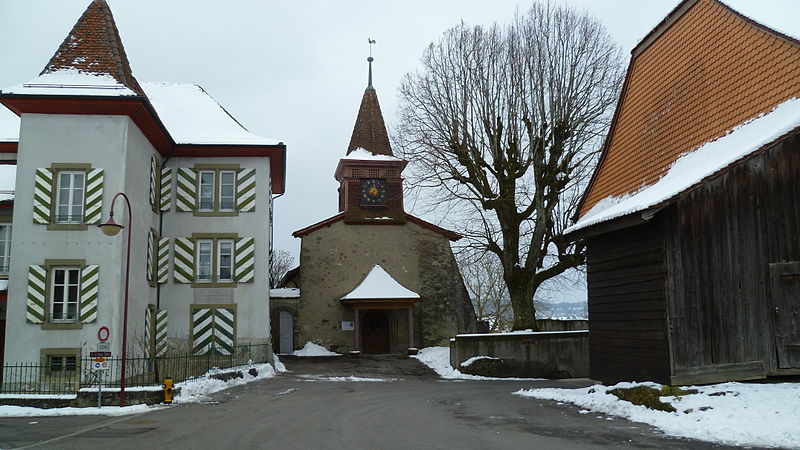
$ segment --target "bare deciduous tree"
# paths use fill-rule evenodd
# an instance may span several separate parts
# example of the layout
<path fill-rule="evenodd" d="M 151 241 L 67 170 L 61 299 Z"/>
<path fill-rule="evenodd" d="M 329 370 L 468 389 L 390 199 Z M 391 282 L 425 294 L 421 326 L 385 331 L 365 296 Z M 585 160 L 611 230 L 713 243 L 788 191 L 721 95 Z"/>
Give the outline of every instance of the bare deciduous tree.
<path fill-rule="evenodd" d="M 411 187 L 433 190 L 432 209 L 443 209 L 473 245 L 496 254 L 501 262 L 514 313 L 513 329 L 537 329 L 533 301 L 537 288 L 545 281 L 584 263 L 584 243 L 570 243 L 563 234 L 593 165 L 623 79 L 622 58 L 619 48 L 596 19 L 568 8 L 547 3 L 536 3 L 525 13 L 517 13 L 513 21 L 507 26 L 469 27 L 463 23 L 447 31 L 439 41 L 430 45 L 423 54 L 421 70 L 407 75 L 400 89 L 401 112 L 398 141 L 404 157 L 411 161 Z"/>
<path fill-rule="evenodd" d="M 473 249 L 464 249 L 457 254 L 457 261 L 475 310 L 477 318 L 488 322 L 490 330 L 494 332 L 507 331 L 513 322 L 513 315 L 509 295 L 503 279 L 503 269 L 495 254 Z"/>
<path fill-rule="evenodd" d="M 273 253 L 270 262 L 270 288 L 276 287 L 283 277 L 294 265 L 294 257 L 290 252 L 282 250 L 278 250 Z"/>

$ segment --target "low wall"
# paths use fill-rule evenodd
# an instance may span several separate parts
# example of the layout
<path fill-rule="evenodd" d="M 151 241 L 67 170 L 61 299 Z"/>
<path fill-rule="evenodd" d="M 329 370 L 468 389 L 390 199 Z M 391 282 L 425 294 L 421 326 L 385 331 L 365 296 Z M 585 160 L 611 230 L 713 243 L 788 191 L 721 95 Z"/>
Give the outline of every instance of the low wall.
<path fill-rule="evenodd" d="M 550 379 L 589 377 L 589 330 L 576 331 L 559 331 L 471 334 L 457 335 L 450 343 L 450 362 L 452 367 L 464 373 L 484 376 L 501 377 L 549 378 Z M 478 359 L 466 366 L 461 365 L 471 358 L 484 356 L 489 358 Z"/>

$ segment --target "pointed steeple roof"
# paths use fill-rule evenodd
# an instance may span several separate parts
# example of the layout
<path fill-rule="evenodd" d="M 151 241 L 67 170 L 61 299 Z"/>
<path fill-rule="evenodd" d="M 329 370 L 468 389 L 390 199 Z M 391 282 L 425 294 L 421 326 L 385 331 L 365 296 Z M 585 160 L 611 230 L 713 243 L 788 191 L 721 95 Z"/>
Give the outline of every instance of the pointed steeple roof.
<path fill-rule="evenodd" d="M 43 70 L 40 75 L 59 71 L 65 69 L 73 69 L 81 72 L 100 75 L 109 75 L 123 85 L 140 95 L 145 95 L 133 74 L 111 11 L 105 0 L 93 0 Z"/>
<path fill-rule="evenodd" d="M 393 154 L 388 135 L 382 115 L 376 92 L 372 85 L 372 74 L 371 65 L 373 58 L 368 57 L 369 71 L 368 86 L 365 90 L 354 127 L 347 153 L 348 155 L 354 150 L 358 148 L 363 148 L 375 154 L 393 156 Z"/>

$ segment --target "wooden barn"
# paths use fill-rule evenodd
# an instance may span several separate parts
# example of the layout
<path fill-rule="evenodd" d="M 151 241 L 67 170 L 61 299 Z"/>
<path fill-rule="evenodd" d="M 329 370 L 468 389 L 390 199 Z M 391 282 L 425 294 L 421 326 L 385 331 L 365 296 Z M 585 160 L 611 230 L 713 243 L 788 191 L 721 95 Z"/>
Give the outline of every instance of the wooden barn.
<path fill-rule="evenodd" d="M 774 29 L 758 21 L 758 11 L 737 11 L 717 0 L 684 0 L 633 49 L 627 76 L 599 164 L 584 195 L 574 225 L 567 231 L 576 239 L 586 239 L 588 284 L 591 378 L 607 383 L 648 380 L 668 384 L 696 384 L 800 374 L 800 98 L 800 32 Z"/>

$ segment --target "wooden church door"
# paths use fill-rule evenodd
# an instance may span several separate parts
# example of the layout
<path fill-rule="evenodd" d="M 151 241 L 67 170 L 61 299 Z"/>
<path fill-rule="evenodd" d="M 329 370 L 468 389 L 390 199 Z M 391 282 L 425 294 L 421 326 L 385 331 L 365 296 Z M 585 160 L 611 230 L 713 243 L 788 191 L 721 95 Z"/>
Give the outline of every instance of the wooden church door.
<path fill-rule="evenodd" d="M 388 353 L 390 348 L 389 341 L 389 322 L 387 317 L 382 311 L 376 310 L 372 310 L 365 313 L 362 320 L 362 348 L 364 353 Z"/>

